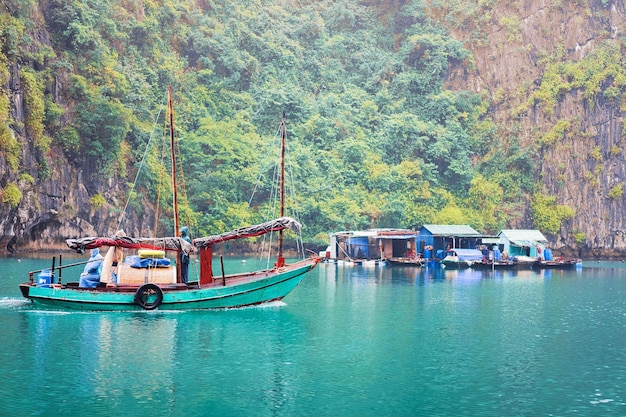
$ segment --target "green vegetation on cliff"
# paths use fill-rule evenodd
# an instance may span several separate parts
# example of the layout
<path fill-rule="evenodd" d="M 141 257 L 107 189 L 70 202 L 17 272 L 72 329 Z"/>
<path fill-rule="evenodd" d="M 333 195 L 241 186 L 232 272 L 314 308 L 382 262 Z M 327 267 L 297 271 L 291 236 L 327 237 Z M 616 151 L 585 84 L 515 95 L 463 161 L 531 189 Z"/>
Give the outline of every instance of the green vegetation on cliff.
<path fill-rule="evenodd" d="M 174 85 L 177 123 L 184 163 L 188 214 L 196 235 L 211 234 L 262 219 L 269 204 L 268 183 L 260 186 L 261 200 L 244 215 L 244 208 L 265 165 L 269 146 L 284 110 L 287 118 L 293 182 L 298 188 L 296 206 L 308 239 L 322 242 L 329 231 L 375 227 L 414 227 L 426 223 L 467 223 L 479 230 L 495 232 L 523 216 L 525 196 L 535 192 L 533 151 L 521 148 L 514 137 L 499 137 L 488 113 L 489 103 L 473 92 L 448 90 L 443 85 L 451 65 L 470 65 L 470 53 L 425 11 L 425 2 L 414 1 L 384 9 L 378 3 L 350 0 L 307 2 L 270 1 L 142 0 L 49 0 L 45 2 L 8 0 L 0 16 L 0 122 L 9 118 L 9 91 L 2 86 L 7 85 L 11 65 L 19 67 L 24 96 L 26 134 L 39 153 L 39 179 L 46 175 L 41 169 L 53 151 L 64 154 L 70 164 L 97 177 L 114 178 L 123 183 L 132 182 L 168 83 Z M 606 66 L 601 74 L 586 67 L 565 67 L 550 66 L 541 87 L 533 94 L 532 101 L 549 108 L 563 88 L 582 88 L 585 94 L 597 92 L 601 81 L 613 76 L 616 98 L 623 89 L 623 67 Z M 565 209 L 550 218 L 553 200 L 535 197 L 533 209 L 535 224 L 554 234 L 570 213 Z M 14 172 L 19 160 L 15 139 L 3 128 L 7 124 L 22 132 L 19 120 L 0 124 L 0 148 Z M 564 120 L 540 140 L 551 145 L 571 129 Z M 609 64 L 619 50 L 600 51 L 596 60 Z M 94 207 L 102 207 L 102 189 L 89 189 Z M 149 181 L 158 181 L 160 163 L 153 161 Z"/>

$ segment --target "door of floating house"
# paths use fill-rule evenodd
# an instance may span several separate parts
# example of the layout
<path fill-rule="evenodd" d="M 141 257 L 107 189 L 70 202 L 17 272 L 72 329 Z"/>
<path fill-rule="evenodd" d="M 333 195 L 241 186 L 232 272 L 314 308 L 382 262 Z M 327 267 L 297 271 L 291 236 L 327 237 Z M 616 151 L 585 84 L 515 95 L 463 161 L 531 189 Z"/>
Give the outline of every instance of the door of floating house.
<path fill-rule="evenodd" d="M 409 253 L 415 255 L 417 251 L 416 244 L 417 232 L 409 229 L 398 229 L 386 228 L 384 229 L 375 229 L 376 235 L 370 236 L 369 249 L 370 259 L 384 259 L 405 257 Z"/>
<path fill-rule="evenodd" d="M 392 257 L 396 258 L 403 257 L 411 257 L 416 256 L 420 249 L 417 246 L 417 240 L 415 231 L 413 235 L 401 235 L 393 236 L 389 241 L 392 247 Z"/>

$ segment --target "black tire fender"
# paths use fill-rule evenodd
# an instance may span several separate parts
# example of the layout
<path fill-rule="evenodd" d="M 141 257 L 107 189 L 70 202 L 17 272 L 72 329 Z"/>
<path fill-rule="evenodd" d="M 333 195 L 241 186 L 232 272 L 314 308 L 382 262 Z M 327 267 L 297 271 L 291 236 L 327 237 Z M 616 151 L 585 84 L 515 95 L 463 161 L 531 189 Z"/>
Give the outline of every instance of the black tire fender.
<path fill-rule="evenodd" d="M 158 285 L 151 283 L 147 283 L 138 288 L 135 294 L 134 302 L 142 308 L 146 310 L 152 310 L 158 307 L 162 303 L 163 297 L 163 293 L 161 289 Z"/>

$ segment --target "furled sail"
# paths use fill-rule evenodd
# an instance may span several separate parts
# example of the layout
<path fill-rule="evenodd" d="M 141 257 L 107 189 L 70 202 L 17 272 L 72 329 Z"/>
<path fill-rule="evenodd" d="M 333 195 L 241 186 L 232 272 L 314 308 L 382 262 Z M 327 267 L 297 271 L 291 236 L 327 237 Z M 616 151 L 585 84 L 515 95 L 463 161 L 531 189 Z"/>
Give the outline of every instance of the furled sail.
<path fill-rule="evenodd" d="M 114 236 L 110 237 L 88 237 L 77 239 L 67 239 L 66 243 L 68 247 L 77 251 L 82 252 L 88 249 L 97 248 L 103 246 L 111 246 L 132 249 L 146 249 L 165 250 L 181 252 L 188 254 L 194 252 L 194 248 L 192 244 L 179 237 L 147 238 L 136 238 L 125 236 Z"/>
<path fill-rule="evenodd" d="M 209 246 L 213 244 L 234 239 L 248 238 L 262 235 L 268 233 L 283 230 L 288 228 L 297 233 L 301 230 L 301 224 L 297 221 L 289 217 L 280 217 L 280 218 L 256 225 L 241 228 L 220 234 L 202 238 L 194 239 L 194 245 L 199 248 Z"/>

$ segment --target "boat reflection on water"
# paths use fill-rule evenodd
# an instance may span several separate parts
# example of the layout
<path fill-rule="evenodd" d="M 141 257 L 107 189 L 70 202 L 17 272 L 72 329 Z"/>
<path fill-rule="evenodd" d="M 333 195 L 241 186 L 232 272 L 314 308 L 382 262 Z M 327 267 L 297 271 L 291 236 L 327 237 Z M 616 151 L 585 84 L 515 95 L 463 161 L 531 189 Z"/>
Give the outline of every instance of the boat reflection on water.
<path fill-rule="evenodd" d="M 470 281 L 474 281 L 484 279 L 532 279 L 541 278 L 548 279 L 554 277 L 561 277 L 571 274 L 572 270 L 552 269 L 497 269 L 493 270 L 468 268 L 466 269 L 455 270 L 445 269 L 442 274 L 446 279 L 450 279 Z M 582 268 L 576 270 L 577 273 L 582 273 Z"/>
<path fill-rule="evenodd" d="M 175 315 L 136 314 L 131 317 L 124 315 L 34 310 L 24 310 L 23 316 L 28 328 L 34 328 L 35 342 L 33 356 L 37 371 L 30 384 L 34 387 L 49 387 L 38 392 L 38 409 L 59 410 L 59 390 L 68 391 L 70 395 L 88 399 L 94 412 L 117 409 L 116 405 L 133 402 L 146 403 L 146 414 L 159 413 L 174 406 L 166 401 L 175 387 L 176 364 L 178 355 L 185 353 L 179 351 L 177 344 L 178 321 Z M 151 403 L 153 398 L 162 398 L 158 405 Z M 56 375 L 66 375 L 64 380 L 54 380 Z"/>
<path fill-rule="evenodd" d="M 229 415 L 242 404 L 241 392 L 236 389 L 240 376 L 232 371 L 234 366 L 255 368 L 255 379 L 263 394 L 268 410 L 280 410 L 284 403 L 292 403 L 299 389 L 300 368 L 292 362 L 299 362 L 298 358 L 284 355 L 293 340 L 307 340 L 307 330 L 297 315 L 285 311 L 283 302 L 227 311 L 118 313 L 71 312 L 25 309 L 22 313 L 23 333 L 34 339 L 33 352 L 21 352 L 31 363 L 19 378 L 24 387 L 37 387 L 37 400 L 26 406 L 7 404 L 6 409 L 15 409 L 14 415 L 72 415 L 71 410 L 81 402 L 85 403 L 78 415 L 126 415 L 125 410 L 142 410 L 141 415 L 202 415 L 206 406 L 220 414 Z M 197 396 L 199 387 L 207 387 L 200 402 L 189 396 Z M 259 364 L 259 350 L 267 360 Z M 236 363 L 219 358 L 236 358 Z M 251 403 L 260 400 L 256 397 L 248 399 Z"/>

